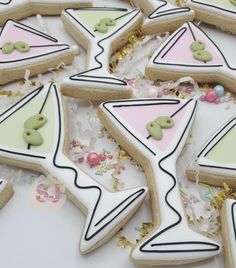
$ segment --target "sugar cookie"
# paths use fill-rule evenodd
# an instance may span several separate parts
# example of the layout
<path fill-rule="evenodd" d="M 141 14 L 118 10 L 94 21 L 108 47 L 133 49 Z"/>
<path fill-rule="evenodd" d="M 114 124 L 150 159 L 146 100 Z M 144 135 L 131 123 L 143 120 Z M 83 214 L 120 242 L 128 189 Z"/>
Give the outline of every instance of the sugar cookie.
<path fill-rule="evenodd" d="M 236 250 L 236 200 L 228 199 L 224 202 L 223 207 L 221 211 L 221 215 L 222 233 L 224 242 L 224 246 L 225 260 L 226 268 L 235 268 L 236 266 L 236 258 L 235 254 Z"/>
<path fill-rule="evenodd" d="M 52 37 L 29 26 L 9 19 L 4 26 L 0 34 L 0 85 L 23 78 L 25 74 L 26 69 L 30 69 L 30 76 L 32 76 L 41 73 L 47 72 L 49 68 L 57 67 L 62 62 L 67 64 L 71 63 L 78 52 L 78 47 L 59 42 L 59 41 Z"/>
<path fill-rule="evenodd" d="M 111 54 L 124 45 L 135 30 L 141 26 L 142 20 L 142 15 L 140 11 L 135 9 L 131 10 L 120 8 L 94 7 L 92 8 L 68 9 L 62 12 L 62 19 L 66 29 L 75 39 L 79 43 L 88 51 L 88 58 L 87 71 L 71 76 L 63 81 L 61 88 L 64 95 L 78 98 L 96 100 L 100 100 L 118 98 L 128 98 L 132 96 L 132 90 L 126 81 L 117 78 L 109 73 L 109 61 Z"/>
<path fill-rule="evenodd" d="M 147 77 L 153 80 L 159 79 L 164 80 L 176 80 L 184 76 L 191 76 L 196 82 L 214 82 L 222 84 L 229 90 L 236 92 L 236 69 L 231 67 L 224 55 L 215 42 L 200 28 L 191 22 L 187 22 L 169 37 L 164 43 L 154 54 L 147 65 L 145 73 Z"/>
<path fill-rule="evenodd" d="M 187 7 L 178 7 L 171 4 L 164 0 L 138 0 L 137 2 L 141 9 L 144 13 L 146 17 L 143 24 L 141 29 L 143 34 L 148 34 L 146 35 L 162 33 L 169 31 L 173 31 L 180 27 L 184 23 L 187 21 L 192 21 L 194 18 L 194 11 Z"/>
<path fill-rule="evenodd" d="M 15 20 L 19 20 L 25 18 L 29 16 L 38 14 L 47 15 L 59 15 L 63 9 L 68 8 L 77 8 L 83 6 L 92 6 L 92 0 L 0 0 L 0 27 L 10 18 Z"/>
<path fill-rule="evenodd" d="M 196 19 L 216 26 L 220 28 L 225 31 L 230 31 L 228 32 L 236 33 L 236 1 L 234 0 L 187 0 L 186 5 L 194 10 Z"/>
<path fill-rule="evenodd" d="M 110 238 L 125 224 L 138 208 L 141 204 L 147 192 L 147 187 L 140 187 L 119 192 L 110 192 L 103 186 L 94 180 L 80 169 L 66 156 L 65 151 L 67 135 L 66 131 L 64 127 L 65 123 L 63 112 L 63 108 L 62 99 L 59 92 L 54 84 L 50 84 L 41 87 L 33 91 L 0 115 L 0 160 L 4 163 L 30 169 L 36 170 L 43 173 L 50 178 L 56 180 L 62 185 L 67 195 L 87 216 L 84 229 L 80 241 L 80 251 L 85 254 L 100 246 Z M 40 134 L 41 140 L 39 144 L 37 138 Z"/>
<path fill-rule="evenodd" d="M 215 256 L 220 252 L 220 246 L 215 242 L 195 232 L 189 228 L 185 215 L 181 200 L 176 173 L 176 162 L 178 157 L 181 152 L 189 133 L 195 114 L 197 106 L 197 102 L 192 99 L 188 100 L 166 99 L 133 99 L 135 100 L 113 101 L 109 101 L 101 104 L 98 110 L 98 114 L 104 125 L 115 139 L 141 164 L 145 171 L 150 191 L 154 227 L 153 231 L 142 240 L 131 252 L 131 259 L 134 263 L 146 265 L 174 265 L 195 262 Z"/>
<path fill-rule="evenodd" d="M 13 194 L 13 189 L 10 183 L 3 179 L 0 179 L 0 209 L 4 207 L 4 206 L 12 196 Z"/>

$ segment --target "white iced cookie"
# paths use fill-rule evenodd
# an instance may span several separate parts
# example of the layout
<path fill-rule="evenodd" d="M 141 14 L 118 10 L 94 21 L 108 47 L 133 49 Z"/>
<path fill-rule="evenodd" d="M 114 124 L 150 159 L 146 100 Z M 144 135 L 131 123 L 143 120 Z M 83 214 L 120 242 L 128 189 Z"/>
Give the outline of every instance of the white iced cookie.
<path fill-rule="evenodd" d="M 109 191 L 81 170 L 66 156 L 64 140 L 66 140 L 67 134 L 65 127 L 62 98 L 59 91 L 54 84 L 48 84 L 33 91 L 0 115 L 0 156 L 1 162 L 35 170 L 43 173 L 63 185 L 69 198 L 87 215 L 84 230 L 81 237 L 80 244 L 80 252 L 87 253 L 102 245 L 110 238 L 125 224 L 138 208 L 141 204 L 147 192 L 147 188 L 143 187 L 135 188 L 113 193 Z"/>
<path fill-rule="evenodd" d="M 230 31 L 228 32 L 236 33 L 236 1 L 234 0 L 187 0 L 186 5 L 194 10 L 196 19 L 216 26 L 220 28 L 225 31 Z"/>
<path fill-rule="evenodd" d="M 196 82 L 209 82 L 222 84 L 229 90 L 236 93 L 236 68 L 231 67 L 224 55 L 217 45 L 202 29 L 191 22 L 187 22 L 177 30 L 159 47 L 150 60 L 146 67 L 146 76 L 150 79 L 155 80 L 159 79 L 164 80 L 176 80 L 184 76 L 191 76 Z"/>
<path fill-rule="evenodd" d="M 235 268 L 236 266 L 236 254 L 235 256 L 236 248 L 236 200 L 228 199 L 224 202 L 224 203 L 223 207 L 221 211 L 221 215 L 222 233 L 224 242 L 224 246 L 225 260 L 226 268 Z"/>
<path fill-rule="evenodd" d="M 64 80 L 61 85 L 62 93 L 65 95 L 77 98 L 96 100 L 103 100 L 117 98 L 128 98 L 132 96 L 132 89 L 127 83 L 127 82 L 110 74 L 109 69 L 109 61 L 112 53 L 116 51 L 124 45 L 135 30 L 140 28 L 143 19 L 140 11 L 135 9 L 133 10 L 129 10 L 121 8 L 94 7 L 90 8 L 68 9 L 62 12 L 62 19 L 66 29 L 72 36 L 75 40 L 87 50 L 88 56 L 87 70 L 81 73 L 72 76 Z"/>
<path fill-rule="evenodd" d="M 78 52 L 77 46 L 73 46 L 60 42 L 55 38 L 24 24 L 12 20 L 8 20 L 5 25 L 4 25 L 0 34 L 0 85 L 23 78 L 25 74 L 26 69 L 30 69 L 30 76 L 32 76 L 41 73 L 47 72 L 49 68 L 57 67 L 62 61 L 66 64 L 71 63 Z"/>
<path fill-rule="evenodd" d="M 146 17 L 143 24 L 141 29 L 143 33 L 148 35 L 161 33 L 169 31 L 174 31 L 184 23 L 187 21 L 190 21 L 194 19 L 194 11 L 187 7 L 178 7 L 163 0 L 137 0 L 137 2 Z"/>
<path fill-rule="evenodd" d="M 0 209 L 4 207 L 4 206 L 12 196 L 13 194 L 13 189 L 10 183 L 5 180 L 0 178 Z"/>
<path fill-rule="evenodd" d="M 236 133 L 236 116 L 234 116 L 220 128 L 217 132 L 212 135 L 206 143 L 198 154 L 196 159 L 192 162 L 187 171 L 188 178 L 192 180 L 196 180 L 196 173 L 198 173 L 198 177 L 200 181 L 205 182 L 209 184 L 215 185 L 222 186 L 224 182 L 236 189 L 236 156 L 235 152 L 236 146 L 236 141 L 235 137 Z"/>
<path fill-rule="evenodd" d="M 38 14 L 47 15 L 59 15 L 63 9 L 68 8 L 77 8 L 83 6 L 92 6 L 92 0 L 0 0 L 0 26 L 4 24 L 9 18 L 16 20 L 20 20 L 29 16 Z"/>
<path fill-rule="evenodd" d="M 192 99 L 188 100 L 166 99 L 135 99 L 137 100 L 109 101 L 102 104 L 98 110 L 98 114 L 105 126 L 111 134 L 144 168 L 149 186 L 154 227 L 153 231 L 143 239 L 131 252 L 131 260 L 135 263 L 143 265 L 176 265 L 195 262 L 213 257 L 220 252 L 220 246 L 215 242 L 195 232 L 189 228 L 185 215 L 179 191 L 178 180 L 176 174 L 176 162 L 189 134 L 197 108 L 197 102 Z"/>

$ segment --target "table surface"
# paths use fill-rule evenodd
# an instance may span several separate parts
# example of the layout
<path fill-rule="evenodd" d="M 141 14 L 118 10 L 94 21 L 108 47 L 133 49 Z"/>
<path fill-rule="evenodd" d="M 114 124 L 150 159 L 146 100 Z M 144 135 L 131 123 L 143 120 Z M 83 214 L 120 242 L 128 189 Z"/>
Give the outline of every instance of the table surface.
<path fill-rule="evenodd" d="M 124 249 L 117 246 L 116 237 L 94 252 L 85 256 L 81 256 L 78 249 L 79 239 L 83 229 L 84 217 L 80 210 L 67 199 L 59 208 L 48 211 L 35 206 L 31 197 L 33 187 L 40 181 L 40 174 L 1 165 L 2 177 L 11 178 L 15 192 L 14 196 L 6 206 L 0 212 L 0 268 L 30 267 L 39 268 L 43 267 L 72 268 L 80 267 L 127 268 L 137 267 L 129 261 L 129 248 Z M 236 105 L 232 103 L 224 103 L 218 105 L 200 102 L 198 111 L 192 132 L 193 137 L 191 143 L 181 156 L 177 164 L 177 173 L 180 181 L 196 191 L 195 184 L 187 181 L 185 174 L 186 167 L 192 161 L 194 156 L 210 135 L 236 112 Z M 71 138 L 79 135 L 79 127 L 73 120 L 75 115 L 84 128 L 88 127 L 88 117 L 95 114 L 96 104 L 91 111 L 90 102 L 69 99 L 65 98 L 73 115 L 71 119 Z M 213 40 L 217 41 L 220 47 L 235 68 L 236 66 L 236 37 L 213 28 L 203 25 L 203 27 Z M 138 237 L 138 233 L 134 228 L 144 222 L 152 222 L 148 197 L 138 212 L 124 228 L 123 232 L 132 242 Z M 141 186 L 146 184 L 145 175 L 127 161 L 126 168 L 121 177 L 124 187 Z M 47 29 L 56 37 L 73 45 L 75 42 L 65 31 L 59 16 L 43 18 L 47 25 Z M 80 53 L 76 59 L 72 68 L 68 68 L 57 79 L 58 85 L 65 76 L 84 70 L 86 61 L 86 53 L 81 49 Z M 220 268 L 224 267 L 224 258 L 223 254 L 205 262 L 179 267 Z M 112 187 L 111 177 L 109 173 L 102 176 L 95 176 L 95 169 L 90 169 L 86 163 L 79 166 L 108 187 Z M 103 147 L 113 152 L 117 145 L 107 138 L 96 139 L 94 151 L 101 151 Z M 22 21 L 32 26 L 39 27 L 39 23 L 35 16 Z M 126 1 L 114 1 L 113 6 L 118 5 L 127 6 Z M 108 1 L 95 0 L 97 5 L 107 5 Z M 45 82 L 51 78 L 52 74 L 42 76 Z M 14 83 L 4 88 L 11 88 L 16 87 L 18 83 Z M 31 177 L 34 177 L 36 182 L 32 182 Z M 140 66 L 142 72 L 144 66 Z"/>

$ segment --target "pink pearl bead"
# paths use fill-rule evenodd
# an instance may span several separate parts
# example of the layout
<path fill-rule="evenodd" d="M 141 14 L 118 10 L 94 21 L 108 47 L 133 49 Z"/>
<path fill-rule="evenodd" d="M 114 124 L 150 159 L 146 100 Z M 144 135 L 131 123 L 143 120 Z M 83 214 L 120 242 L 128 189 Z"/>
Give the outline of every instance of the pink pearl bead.
<path fill-rule="evenodd" d="M 91 168 L 92 167 L 98 165 L 100 163 L 100 159 L 99 154 L 95 153 L 96 152 L 93 152 L 89 153 L 87 157 L 87 161 Z"/>
<path fill-rule="evenodd" d="M 220 98 L 217 98 L 215 101 L 216 104 L 219 104 L 220 102 Z"/>
<path fill-rule="evenodd" d="M 193 90 L 193 88 L 189 87 L 187 89 L 186 87 L 186 92 L 189 94 L 191 94 Z"/>
<path fill-rule="evenodd" d="M 209 89 L 206 94 L 205 96 L 205 100 L 209 102 L 215 102 L 218 97 L 218 96 L 214 90 L 213 89 Z"/>
<path fill-rule="evenodd" d="M 164 89 L 163 92 L 164 95 L 168 95 L 169 94 L 169 90 L 168 89 Z"/>

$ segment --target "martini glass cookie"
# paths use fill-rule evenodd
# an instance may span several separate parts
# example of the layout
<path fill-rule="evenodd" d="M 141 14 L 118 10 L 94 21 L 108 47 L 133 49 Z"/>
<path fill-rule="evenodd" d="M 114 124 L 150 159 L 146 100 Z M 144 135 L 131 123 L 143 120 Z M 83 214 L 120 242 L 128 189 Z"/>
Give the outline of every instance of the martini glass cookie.
<path fill-rule="evenodd" d="M 236 189 L 236 154 L 235 156 L 236 142 L 235 138 L 236 132 L 236 116 L 234 116 L 217 131 L 212 135 L 200 151 L 197 157 L 189 167 L 187 171 L 187 175 L 189 179 L 194 180 L 198 177 L 199 181 L 218 186 L 222 186 L 224 182 L 231 186 L 232 188 Z M 236 259 L 235 255 L 236 249 L 236 201 L 228 199 L 225 202 L 221 211 L 222 232 L 223 234 L 226 259 L 226 268 L 232 268 L 236 267 Z"/>
<path fill-rule="evenodd" d="M 225 31 L 230 31 L 228 32 L 236 33 L 236 1 L 234 0 L 188 0 L 186 3 L 187 6 L 191 8 L 195 11 L 195 17 L 196 19 L 216 26 L 220 28 Z"/>
<path fill-rule="evenodd" d="M 169 31 L 174 31 L 184 23 L 187 21 L 192 21 L 194 18 L 194 11 L 187 7 L 178 7 L 171 4 L 164 0 L 137 0 L 139 5 L 146 17 L 143 24 L 141 29 L 143 34 L 147 34 L 148 35 L 161 33 Z"/>
<path fill-rule="evenodd" d="M 4 207 L 4 206 L 12 196 L 13 194 L 13 189 L 11 184 L 5 180 L 4 179 L 0 179 L 0 209 Z"/>
<path fill-rule="evenodd" d="M 25 18 L 29 16 L 38 14 L 47 15 L 59 15 L 63 9 L 71 7 L 72 8 L 77 8 L 83 6 L 92 6 L 92 0 L 0 0 L 0 27 L 10 18 L 15 20 L 19 20 Z"/>
<path fill-rule="evenodd" d="M 141 204 L 147 192 L 147 188 L 143 187 L 135 188 L 113 193 L 109 191 L 81 170 L 66 156 L 65 152 L 67 145 L 64 141 L 67 136 L 67 131 L 65 128 L 62 99 L 59 91 L 54 84 L 48 84 L 33 91 L 0 115 L 0 158 L 1 162 L 38 171 L 43 173 L 54 181 L 57 180 L 63 187 L 69 199 L 87 215 L 84 228 L 80 242 L 80 251 L 84 254 L 90 252 L 103 244 L 117 232 L 131 217 Z"/>
<path fill-rule="evenodd" d="M 224 242 L 224 246 L 225 260 L 226 268 L 235 268 L 236 266 L 236 258 L 235 254 L 236 250 L 236 200 L 230 199 L 226 199 L 228 200 L 224 201 L 223 207 L 221 210 L 221 217 L 222 233 Z"/>
<path fill-rule="evenodd" d="M 71 63 L 78 52 L 78 47 L 69 45 L 65 43 L 60 42 L 55 38 L 24 24 L 12 20 L 8 20 L 5 25 L 4 25 L 0 34 L 0 85 L 23 78 L 26 69 L 29 69 L 31 76 L 41 73 L 47 72 L 49 68 L 57 67 L 62 61 L 66 64 Z"/>
<path fill-rule="evenodd" d="M 142 21 L 142 15 L 140 11 L 135 9 L 131 10 L 121 8 L 99 7 L 90 8 L 68 9 L 62 12 L 62 17 L 66 30 L 74 37 L 76 41 L 84 47 L 88 53 L 88 62 L 86 71 L 72 76 L 64 80 L 61 87 L 63 94 L 69 96 L 77 98 L 96 100 L 100 100 L 118 98 L 128 98 L 132 96 L 132 90 L 126 81 L 117 78 L 109 73 L 109 61 L 111 54 L 124 45 L 135 30 L 140 28 Z"/>
<path fill-rule="evenodd" d="M 147 65 L 145 71 L 147 78 L 154 80 L 158 79 L 165 80 L 176 80 L 184 76 L 191 76 L 196 82 L 215 82 L 224 85 L 229 90 L 236 93 L 236 69 L 231 67 L 224 55 L 215 42 L 200 28 L 191 22 L 187 22 L 172 34 L 154 54 Z"/>
<path fill-rule="evenodd" d="M 131 251 L 131 260 L 135 263 L 145 265 L 177 265 L 195 262 L 213 257 L 220 252 L 220 246 L 213 241 L 190 229 L 187 222 L 181 200 L 176 173 L 176 162 L 178 157 L 181 152 L 190 131 L 197 108 L 197 102 L 192 99 L 188 100 L 166 99 L 135 99 L 137 100 L 109 101 L 101 104 L 98 111 L 98 114 L 104 125 L 112 135 L 136 160 L 144 168 L 149 186 L 154 227 L 153 231 L 141 240 L 137 246 Z"/>

